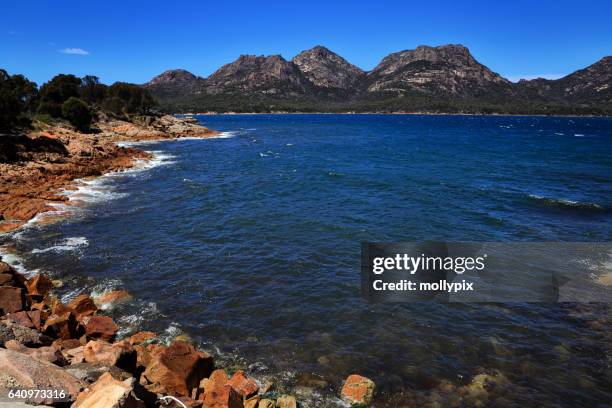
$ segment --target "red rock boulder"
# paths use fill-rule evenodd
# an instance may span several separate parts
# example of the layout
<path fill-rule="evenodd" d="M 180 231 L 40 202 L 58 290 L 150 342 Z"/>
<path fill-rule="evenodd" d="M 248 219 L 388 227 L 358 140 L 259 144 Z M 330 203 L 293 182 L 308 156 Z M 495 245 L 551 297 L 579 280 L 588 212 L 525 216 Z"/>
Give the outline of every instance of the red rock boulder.
<path fill-rule="evenodd" d="M 202 380 L 199 386 L 202 392 L 199 399 L 203 401 L 204 408 L 243 408 L 243 400 L 240 394 L 228 384 L 229 379 L 225 371 L 221 369 L 217 369 L 209 377 Z"/>
<path fill-rule="evenodd" d="M 74 310 L 77 320 L 81 320 L 83 317 L 95 314 L 98 309 L 95 304 L 93 300 L 88 294 L 82 294 L 78 296 L 67 305 Z"/>
<path fill-rule="evenodd" d="M 53 287 L 52 281 L 45 275 L 41 274 L 37 274 L 35 277 L 27 281 L 26 285 L 29 295 L 42 298 L 48 294 Z"/>
<path fill-rule="evenodd" d="M 90 341 L 83 347 L 83 357 L 86 362 L 92 364 L 101 364 L 107 366 L 116 366 L 124 370 L 132 373 L 136 371 L 136 352 L 130 344 L 126 341 L 121 341 L 113 344 L 102 341 Z"/>
<path fill-rule="evenodd" d="M 256 394 L 259 388 L 255 381 L 247 378 L 242 370 L 237 370 L 228 382 L 229 385 L 244 398 L 248 398 Z"/>
<path fill-rule="evenodd" d="M 25 305 L 25 298 L 24 294 L 23 289 L 10 286 L 0 286 L 0 315 L 11 313 L 15 313 L 20 311 L 24 309 Z"/>
<path fill-rule="evenodd" d="M 112 318 L 107 316 L 85 316 L 82 320 L 82 324 L 84 325 L 87 338 L 96 340 L 99 339 L 107 341 L 113 341 L 118 330 L 118 326 L 114 322 Z"/>
<path fill-rule="evenodd" d="M 213 365 L 213 361 L 212 357 L 205 353 L 199 352 L 190 344 L 180 341 L 175 341 L 168 347 L 156 347 L 151 350 L 145 370 L 141 377 L 141 382 L 150 392 L 182 396 L 191 396 L 192 389 L 197 387 L 202 379 L 208 376 L 212 371 Z"/>

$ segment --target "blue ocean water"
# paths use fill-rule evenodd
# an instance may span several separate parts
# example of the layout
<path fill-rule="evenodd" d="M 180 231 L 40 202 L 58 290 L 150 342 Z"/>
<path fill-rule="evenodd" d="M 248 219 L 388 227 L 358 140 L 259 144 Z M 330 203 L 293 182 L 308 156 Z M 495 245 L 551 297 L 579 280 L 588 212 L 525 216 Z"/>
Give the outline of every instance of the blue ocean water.
<path fill-rule="evenodd" d="M 75 196 L 85 202 L 70 218 L 56 223 L 33 227 L 3 239 L 11 258 L 29 270 L 44 270 L 65 282 L 60 291 L 67 299 L 81 291 L 100 291 L 114 287 L 126 288 L 136 300 L 112 311 L 126 330 L 151 329 L 169 337 L 182 331 L 225 364 L 242 367 L 262 381 L 272 377 L 279 388 L 296 386 L 319 406 L 332 403 L 343 378 L 355 371 L 376 380 L 379 406 L 421 406 L 438 401 L 449 407 L 480 372 L 496 376 L 497 386 L 485 387 L 484 406 L 603 406 L 611 400 L 610 305 L 538 304 L 369 304 L 360 297 L 360 242 L 369 241 L 461 240 L 466 241 L 609 241 L 612 234 L 612 118 L 579 118 L 379 115 L 221 115 L 197 117 L 204 125 L 227 133 L 219 139 L 156 142 L 139 146 L 158 155 L 153 167 L 92 180 Z M 315 374 L 329 385 L 306 381 Z"/>

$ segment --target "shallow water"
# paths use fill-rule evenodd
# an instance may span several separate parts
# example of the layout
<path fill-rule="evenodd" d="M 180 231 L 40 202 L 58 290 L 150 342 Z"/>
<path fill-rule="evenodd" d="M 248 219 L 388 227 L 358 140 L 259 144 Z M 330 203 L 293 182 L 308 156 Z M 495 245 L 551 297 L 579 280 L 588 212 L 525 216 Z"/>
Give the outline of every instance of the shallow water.
<path fill-rule="evenodd" d="M 360 242 L 365 241 L 411 241 L 429 239 L 477 241 L 609 241 L 612 230 L 612 119 L 589 118 L 361 115 L 231 115 L 198 117 L 206 126 L 227 132 L 224 138 L 143 144 L 142 149 L 156 152 L 156 161 L 144 169 L 88 181 L 72 198 L 85 204 L 69 211 L 73 217 L 53 224 L 32 227 L 2 239 L 13 260 L 27 270 L 43 270 L 65 281 L 61 293 L 67 300 L 78 292 L 123 287 L 137 299 L 112 311 L 127 330 L 150 329 L 169 337 L 184 331 L 224 363 L 243 366 L 260 379 L 274 378 L 280 387 L 305 384 L 303 373 L 320 375 L 330 386 L 298 389 L 320 406 L 333 403 L 342 379 L 354 371 L 376 380 L 380 406 L 428 406 L 437 401 L 445 406 L 457 406 L 453 396 L 464 394 L 478 372 L 499 373 L 505 379 L 468 398 L 497 406 L 605 406 L 611 399 L 609 305 L 535 304 L 485 305 L 400 304 L 370 305 L 360 298 Z"/>

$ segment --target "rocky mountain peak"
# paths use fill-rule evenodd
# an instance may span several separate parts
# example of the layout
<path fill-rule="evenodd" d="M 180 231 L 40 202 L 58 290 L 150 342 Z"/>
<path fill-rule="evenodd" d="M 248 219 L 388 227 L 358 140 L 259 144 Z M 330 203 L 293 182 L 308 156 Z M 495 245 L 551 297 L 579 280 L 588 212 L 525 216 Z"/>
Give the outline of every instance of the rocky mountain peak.
<path fill-rule="evenodd" d="M 292 61 L 304 75 L 309 80 L 316 86 L 322 88 L 333 88 L 347 91 L 352 88 L 365 76 L 365 72 L 359 68 L 351 64 L 343 58 L 323 46 L 318 45 L 308 50 L 303 51 L 292 59 Z"/>
<path fill-rule="evenodd" d="M 247 55 L 241 55 L 237 60 L 222 67 L 207 78 L 207 92 L 215 94 L 223 92 L 252 92 L 279 95 L 284 92 L 291 96 L 297 93 L 306 93 L 309 84 L 295 65 L 278 55 L 265 56 Z"/>
<path fill-rule="evenodd" d="M 188 71 L 183 69 L 175 69 L 171 70 L 167 70 L 153 78 L 152 80 L 145 84 L 145 86 L 153 86 L 165 84 L 178 83 L 194 82 L 202 79 Z"/>
<path fill-rule="evenodd" d="M 469 51 L 465 46 L 456 44 L 433 47 L 422 45 L 413 50 L 407 50 L 393 53 L 386 57 L 368 74 L 369 80 L 368 92 L 375 92 L 388 91 L 392 92 L 415 91 L 431 94 L 441 94 L 457 96 L 470 96 L 479 94 L 490 84 L 508 85 L 510 82 L 476 61 Z"/>

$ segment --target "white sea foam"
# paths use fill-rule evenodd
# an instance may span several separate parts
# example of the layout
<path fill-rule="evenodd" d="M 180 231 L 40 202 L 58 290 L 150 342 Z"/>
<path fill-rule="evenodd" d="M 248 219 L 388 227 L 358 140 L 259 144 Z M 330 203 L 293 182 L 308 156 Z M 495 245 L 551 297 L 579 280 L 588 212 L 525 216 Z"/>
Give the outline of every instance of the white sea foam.
<path fill-rule="evenodd" d="M 88 246 L 89 244 L 88 240 L 84 237 L 70 237 L 61 241 L 56 245 L 43 249 L 33 249 L 30 253 L 41 253 L 63 251 L 72 251 L 82 247 Z"/>
<path fill-rule="evenodd" d="M 573 135 L 576 137 L 583 137 L 586 135 L 582 134 L 579 134 L 577 133 Z"/>
<path fill-rule="evenodd" d="M 33 276 L 40 272 L 40 269 L 28 270 L 23 264 L 23 259 L 19 256 L 13 252 L 9 250 L 5 245 L 0 248 L 0 254 L 2 261 L 10 265 L 18 272 L 28 278 Z"/>
<path fill-rule="evenodd" d="M 131 314 L 121 316 L 117 318 L 120 328 L 118 335 L 119 337 L 123 337 L 131 333 L 142 330 L 145 325 L 147 320 L 155 320 L 159 318 L 160 314 L 156 302 L 140 302 L 138 305 L 138 312 Z"/>

